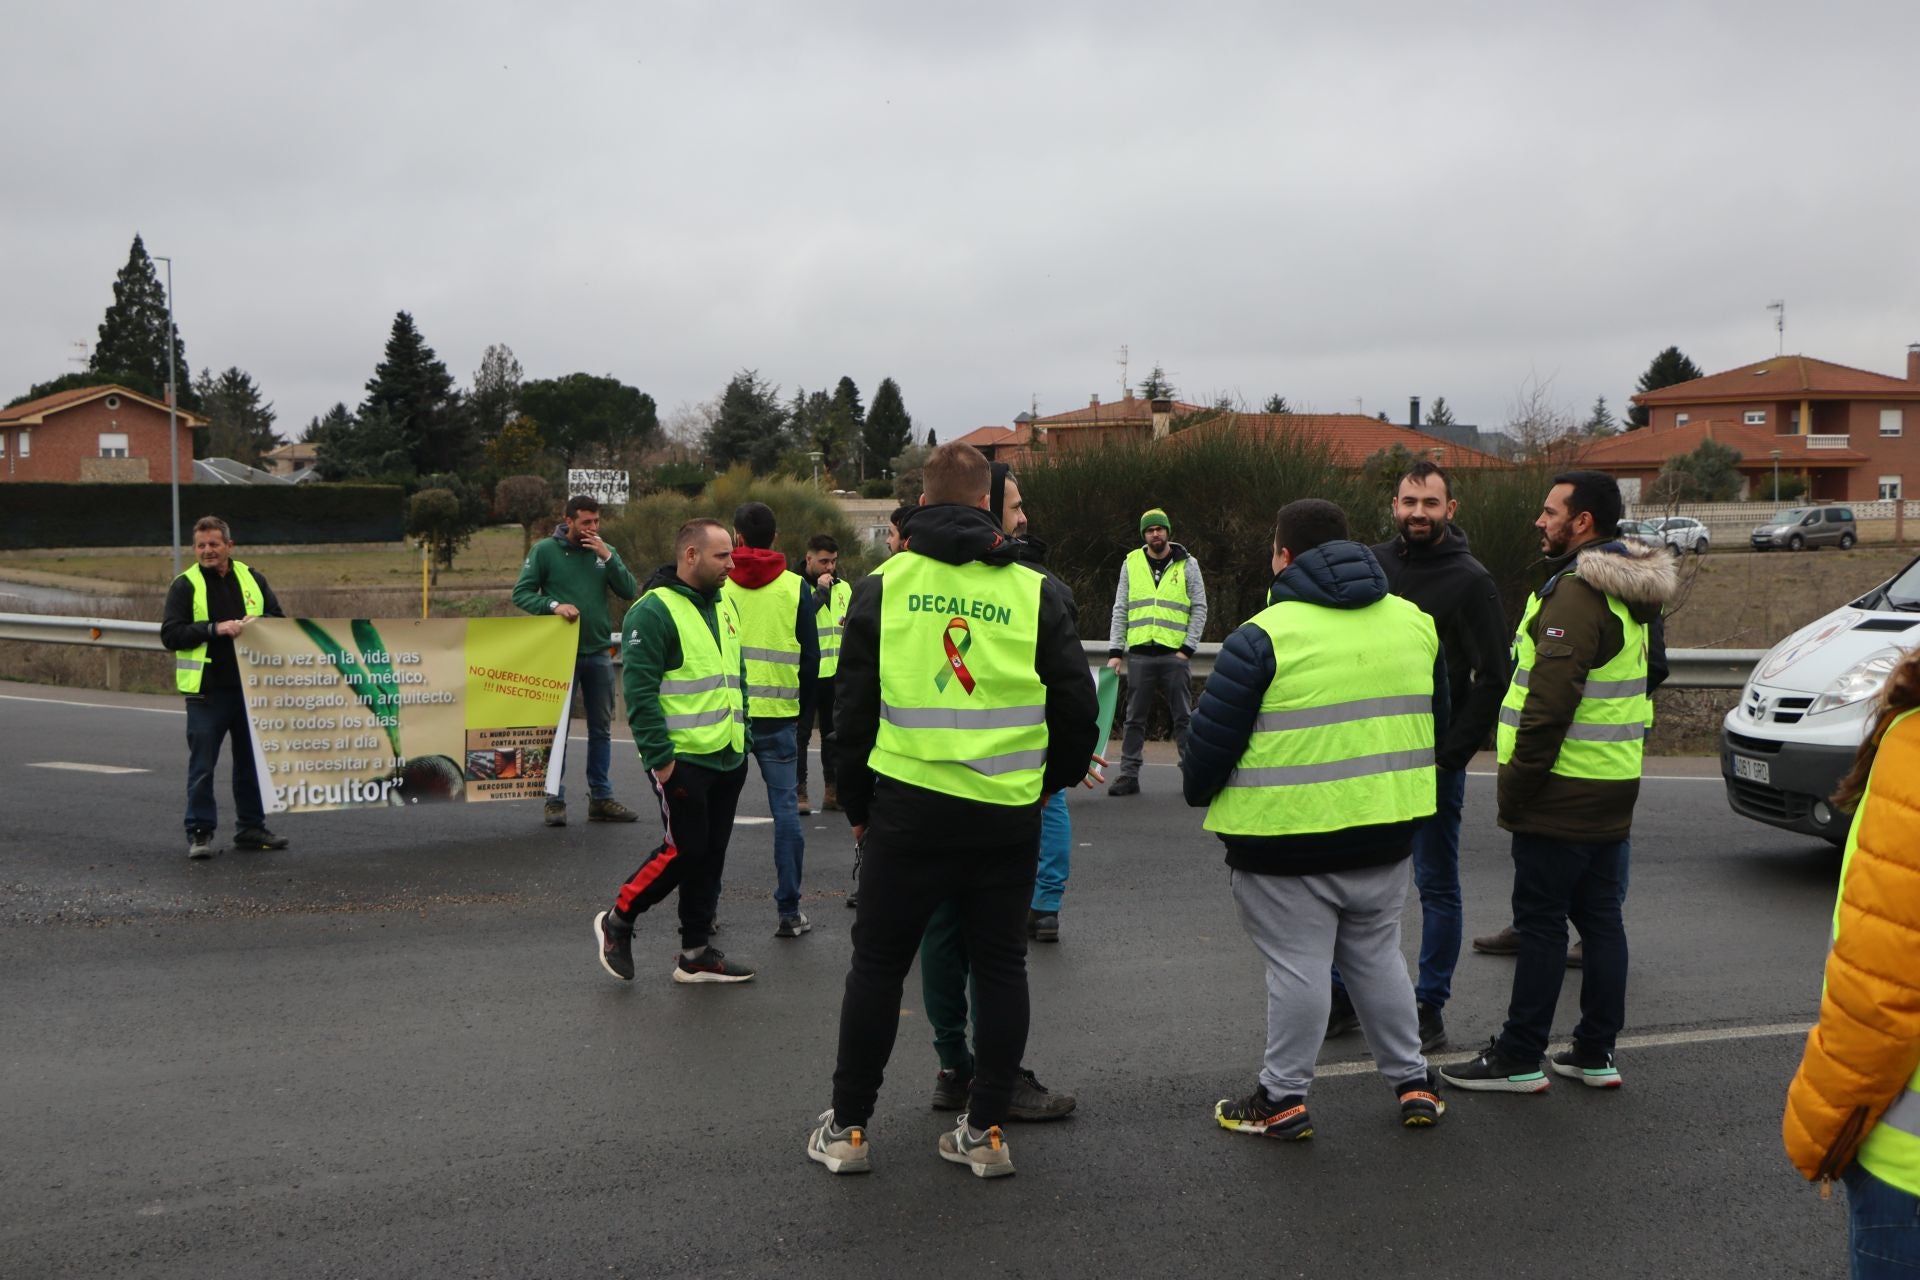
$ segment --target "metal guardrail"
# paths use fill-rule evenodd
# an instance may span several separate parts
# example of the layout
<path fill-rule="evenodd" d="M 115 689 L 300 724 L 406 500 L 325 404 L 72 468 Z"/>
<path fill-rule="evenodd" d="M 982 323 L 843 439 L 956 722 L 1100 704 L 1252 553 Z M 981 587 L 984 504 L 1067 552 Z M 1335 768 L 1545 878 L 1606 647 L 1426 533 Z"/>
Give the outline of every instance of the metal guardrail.
<path fill-rule="evenodd" d="M 0 613 L 0 640 L 88 645 L 103 650 L 108 658 L 108 688 L 119 688 L 118 650 L 162 650 L 159 624 L 153 622 L 11 613 Z M 1767 651 L 1751 649 L 1674 649 L 1667 652 L 1670 674 L 1664 688 L 1741 689 Z M 1203 680 L 1211 674 L 1220 643 L 1202 643 L 1190 661 L 1192 672 Z M 1083 643 L 1090 666 L 1107 661 L 1108 645 L 1098 642 Z"/>

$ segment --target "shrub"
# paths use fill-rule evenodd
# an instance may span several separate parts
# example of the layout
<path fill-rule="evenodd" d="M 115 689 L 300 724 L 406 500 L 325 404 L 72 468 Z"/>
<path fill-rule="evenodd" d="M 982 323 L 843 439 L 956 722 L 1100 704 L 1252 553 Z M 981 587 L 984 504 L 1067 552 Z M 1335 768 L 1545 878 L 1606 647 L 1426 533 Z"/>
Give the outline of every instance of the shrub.
<path fill-rule="evenodd" d="M 433 552 L 432 580 L 437 582 L 438 569 L 451 566 L 455 554 L 471 537 L 472 529 L 468 527 L 458 497 L 452 492 L 443 488 L 422 489 L 411 498 L 408 513 L 407 532 L 428 542 Z"/>
<path fill-rule="evenodd" d="M 878 478 L 860 481 L 857 492 L 863 499 L 885 499 L 893 497 L 895 493 L 895 484 L 892 480 Z"/>

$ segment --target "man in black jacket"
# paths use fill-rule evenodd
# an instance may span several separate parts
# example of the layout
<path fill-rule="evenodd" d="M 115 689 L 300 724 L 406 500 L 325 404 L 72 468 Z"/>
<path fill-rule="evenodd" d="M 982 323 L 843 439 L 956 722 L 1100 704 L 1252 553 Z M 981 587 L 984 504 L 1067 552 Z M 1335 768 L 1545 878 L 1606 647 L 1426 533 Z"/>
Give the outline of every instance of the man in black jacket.
<path fill-rule="evenodd" d="M 1000 531 L 989 511 L 989 464 L 970 446 L 947 444 L 926 463 L 923 503 L 904 523 L 908 549 L 857 585 L 844 627 L 836 718 L 840 797 L 864 854 L 851 964 L 842 1005 L 832 1106 L 809 1137 L 806 1154 L 837 1174 L 870 1169 L 865 1132 L 898 1031 L 901 991 L 928 920 L 944 901 L 957 903 L 973 975 L 976 1060 L 968 1111 L 939 1142 L 939 1155 L 985 1178 L 1013 1172 L 999 1127 L 1007 1118 L 1028 1029 L 1025 921 L 1035 876 L 1043 797 L 1081 781 L 1095 744 L 1097 703 L 1075 624 L 1073 599 L 1060 584 L 1019 563 L 1020 548 Z M 1005 705 L 998 686 L 1015 691 L 1014 705 Z"/>
<path fill-rule="evenodd" d="M 1463 915 L 1459 875 L 1459 841 L 1467 766 L 1492 731 L 1508 676 L 1508 635 L 1497 586 L 1487 569 L 1469 552 L 1466 534 L 1451 522 L 1457 510 L 1446 473 L 1432 462 L 1420 461 L 1400 480 L 1392 510 L 1400 536 L 1371 548 L 1392 593 L 1416 604 L 1435 621 L 1446 662 L 1452 721 L 1436 750 L 1437 810 L 1414 837 L 1412 868 L 1422 907 L 1422 930 L 1416 986 L 1422 1050 L 1432 1052 L 1446 1045 L 1443 1013 L 1461 948 Z M 1337 974 L 1328 1037 L 1358 1030 L 1358 1018 Z"/>

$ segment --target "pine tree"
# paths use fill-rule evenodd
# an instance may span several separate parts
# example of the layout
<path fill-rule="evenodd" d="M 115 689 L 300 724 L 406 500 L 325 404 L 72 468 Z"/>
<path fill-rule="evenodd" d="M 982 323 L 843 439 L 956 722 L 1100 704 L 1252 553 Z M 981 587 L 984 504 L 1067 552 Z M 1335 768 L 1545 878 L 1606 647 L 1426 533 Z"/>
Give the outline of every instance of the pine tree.
<path fill-rule="evenodd" d="M 810 448 L 823 453 L 823 465 L 830 470 L 837 470 L 845 463 L 856 458 L 861 445 L 866 416 L 858 387 L 849 376 L 842 376 L 836 385 L 823 416 L 811 424 L 811 432 L 796 429 L 795 435 L 808 443 Z"/>
<path fill-rule="evenodd" d="M 131 386 L 128 374 L 163 392 L 168 384 L 169 321 L 166 293 L 141 237 L 136 233 L 126 263 L 117 274 L 113 285 L 114 299 L 98 329 L 99 339 L 87 366 L 97 382 L 122 382 Z M 172 337 L 173 369 L 182 408 L 199 409 L 200 401 L 190 384 L 192 372 L 186 361 L 183 342 L 175 332 Z"/>
<path fill-rule="evenodd" d="M 204 436 L 206 456 L 230 458 L 249 466 L 259 466 L 262 455 L 279 443 L 273 427 L 276 416 L 272 403 L 263 404 L 260 392 L 250 375 L 237 367 L 231 367 L 216 377 L 204 369 L 194 383 L 204 413 L 210 420 L 209 430 L 196 436 Z"/>
<path fill-rule="evenodd" d="M 905 408 L 899 385 L 890 377 L 885 377 L 881 382 L 866 416 L 865 443 L 865 462 L 867 475 L 877 475 L 891 465 L 892 459 L 903 453 L 912 440 L 913 421 Z"/>
<path fill-rule="evenodd" d="M 1429 408 L 1425 425 L 1429 431 L 1443 430 L 1455 426 L 1455 417 L 1443 396 L 1437 396 Z"/>
<path fill-rule="evenodd" d="M 560 454 L 569 469 L 579 462 L 594 465 L 611 465 L 633 447 L 645 445 L 659 436 L 657 406 L 651 396 L 610 376 L 577 372 L 555 379 L 531 380 L 520 389 L 520 409 L 535 420 L 548 445 Z"/>
<path fill-rule="evenodd" d="M 523 369 L 511 349 L 503 343 L 487 346 L 479 368 L 475 372 L 467 402 L 475 433 L 481 443 L 491 442 L 512 418 L 518 407 L 520 389 L 523 381 Z"/>
<path fill-rule="evenodd" d="M 1675 346 L 1670 346 L 1657 354 L 1638 381 L 1637 393 L 1644 393 L 1704 377 L 1703 371 Z M 1650 420 L 1650 412 L 1645 406 L 1635 405 L 1629 412 L 1629 428 L 1645 427 Z"/>
<path fill-rule="evenodd" d="M 937 435 L 935 430 L 930 428 L 927 434 L 926 445 L 927 449 L 932 450 L 938 446 Z"/>
<path fill-rule="evenodd" d="M 426 343 L 408 312 L 396 313 L 383 358 L 366 385 L 366 397 L 358 414 L 363 428 L 372 413 L 382 414 L 400 432 L 414 471 L 421 473 L 457 471 L 471 463 L 474 451 L 469 418 L 445 364 Z"/>
<path fill-rule="evenodd" d="M 1155 399 L 1172 398 L 1175 394 L 1175 389 L 1168 379 L 1162 366 L 1156 363 L 1140 385 L 1139 390 L 1141 396 L 1149 400 Z"/>
<path fill-rule="evenodd" d="M 1597 397 L 1588 419 L 1582 426 L 1583 433 L 1590 436 L 1609 436 L 1617 433 L 1617 426 L 1604 395 Z"/>
<path fill-rule="evenodd" d="M 1276 393 L 1267 398 L 1263 406 L 1263 412 L 1271 414 L 1286 414 L 1292 412 L 1284 395 Z"/>
<path fill-rule="evenodd" d="M 721 469 L 745 461 L 757 475 L 775 470 L 789 449 L 789 412 L 778 400 L 778 388 L 763 381 L 756 370 L 741 370 L 734 375 L 721 395 L 714 421 L 706 435 L 706 450 L 710 459 Z"/>

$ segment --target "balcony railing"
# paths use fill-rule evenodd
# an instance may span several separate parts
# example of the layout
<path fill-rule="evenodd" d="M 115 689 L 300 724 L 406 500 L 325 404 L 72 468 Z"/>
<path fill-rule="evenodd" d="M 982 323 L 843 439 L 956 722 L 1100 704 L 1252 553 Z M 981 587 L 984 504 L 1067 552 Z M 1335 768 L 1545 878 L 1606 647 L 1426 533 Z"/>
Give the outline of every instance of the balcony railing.
<path fill-rule="evenodd" d="M 1849 448 L 1849 434 L 1811 434 L 1805 437 L 1808 450 L 1839 450 Z"/>

